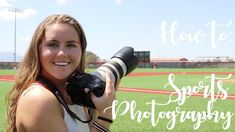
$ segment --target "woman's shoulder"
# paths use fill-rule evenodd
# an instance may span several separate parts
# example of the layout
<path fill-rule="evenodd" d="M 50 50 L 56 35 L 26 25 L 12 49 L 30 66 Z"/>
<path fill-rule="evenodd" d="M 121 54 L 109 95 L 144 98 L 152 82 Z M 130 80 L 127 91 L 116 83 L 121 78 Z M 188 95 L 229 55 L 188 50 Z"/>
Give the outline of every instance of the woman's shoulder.
<path fill-rule="evenodd" d="M 24 91 L 19 99 L 17 106 L 17 113 L 16 113 L 18 125 L 23 124 L 25 128 L 31 127 L 30 128 L 32 129 L 41 127 L 44 125 L 50 125 L 51 122 L 57 122 L 58 124 L 62 123 L 63 119 L 63 112 L 59 103 L 54 95 L 47 89 L 41 85 L 33 84 L 35 85 L 32 85 Z"/>
<path fill-rule="evenodd" d="M 24 91 L 21 95 L 21 98 L 20 96 L 19 102 L 20 102 L 24 101 L 23 102 L 27 103 L 32 101 L 36 103 L 36 102 L 39 103 L 47 103 L 56 101 L 56 99 L 54 95 L 46 88 L 42 85 L 35 83 L 31 85 L 26 89 Z"/>
<path fill-rule="evenodd" d="M 52 93 L 46 88 L 42 85 L 36 83 L 31 85 L 21 94 L 21 95 L 18 102 L 18 108 L 22 108 L 26 107 L 27 108 L 26 106 L 31 106 L 32 109 L 33 108 L 37 108 L 39 110 L 45 110 L 45 108 L 53 108 L 53 106 L 55 106 L 59 105 L 59 103 L 53 93 Z"/>

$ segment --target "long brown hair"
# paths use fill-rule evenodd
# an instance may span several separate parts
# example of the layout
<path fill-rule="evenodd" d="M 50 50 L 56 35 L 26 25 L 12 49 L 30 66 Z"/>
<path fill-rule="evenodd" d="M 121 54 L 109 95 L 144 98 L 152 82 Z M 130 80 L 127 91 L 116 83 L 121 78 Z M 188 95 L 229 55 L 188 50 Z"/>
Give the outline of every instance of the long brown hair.
<path fill-rule="evenodd" d="M 39 47 L 41 42 L 45 36 L 45 31 L 48 25 L 55 23 L 59 23 L 68 24 L 74 27 L 74 28 L 77 32 L 81 42 L 82 54 L 80 63 L 78 67 L 78 71 L 83 72 L 85 68 L 85 52 L 87 44 L 84 31 L 83 30 L 80 24 L 75 19 L 68 15 L 62 14 L 56 14 L 48 17 L 40 23 L 36 30 L 35 31 L 31 41 L 30 45 L 24 58 L 20 64 L 16 74 L 15 77 L 15 83 L 13 87 L 10 91 L 6 98 L 7 104 L 8 104 L 7 111 L 8 125 L 7 132 L 15 132 L 17 131 L 16 126 L 16 112 L 18 100 L 23 91 L 29 87 L 35 80 L 36 78 L 39 74 L 41 70 L 41 67 L 39 55 Z"/>

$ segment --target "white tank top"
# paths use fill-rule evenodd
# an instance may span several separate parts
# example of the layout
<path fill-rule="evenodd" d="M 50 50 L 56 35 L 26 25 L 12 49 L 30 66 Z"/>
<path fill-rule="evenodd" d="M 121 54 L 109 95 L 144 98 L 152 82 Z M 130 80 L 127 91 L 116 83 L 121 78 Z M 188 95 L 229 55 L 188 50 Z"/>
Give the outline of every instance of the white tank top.
<path fill-rule="evenodd" d="M 69 132 L 90 132 L 90 129 L 88 123 L 82 123 L 82 122 L 75 119 L 71 117 L 64 107 L 62 106 L 64 105 L 60 105 L 63 107 L 64 113 L 64 121 L 67 127 Z M 84 110 L 85 109 L 81 106 L 77 105 L 68 105 L 68 106 L 70 109 L 72 111 L 79 117 L 83 120 L 87 120 Z M 33 83 L 31 87 L 31 88 L 37 85 L 39 85 L 46 88 L 45 86 L 40 83 Z"/>
<path fill-rule="evenodd" d="M 82 123 L 82 122 L 75 119 L 71 117 L 64 107 L 62 106 L 64 110 L 64 120 L 69 132 L 90 132 L 90 129 L 88 123 Z M 72 111 L 79 117 L 83 120 L 86 120 L 86 118 L 84 110 L 82 106 L 76 105 L 68 105 L 71 110 Z"/>

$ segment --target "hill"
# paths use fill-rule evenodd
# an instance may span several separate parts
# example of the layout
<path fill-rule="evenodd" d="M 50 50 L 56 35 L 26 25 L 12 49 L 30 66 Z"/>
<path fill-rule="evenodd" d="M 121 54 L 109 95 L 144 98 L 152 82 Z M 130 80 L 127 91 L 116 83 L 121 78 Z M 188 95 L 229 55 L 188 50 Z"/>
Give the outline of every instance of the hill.
<path fill-rule="evenodd" d="M 11 52 L 0 52 L 0 62 L 13 62 L 14 60 L 14 54 Z M 16 54 L 16 60 L 17 62 L 22 60 L 23 56 L 18 54 Z"/>

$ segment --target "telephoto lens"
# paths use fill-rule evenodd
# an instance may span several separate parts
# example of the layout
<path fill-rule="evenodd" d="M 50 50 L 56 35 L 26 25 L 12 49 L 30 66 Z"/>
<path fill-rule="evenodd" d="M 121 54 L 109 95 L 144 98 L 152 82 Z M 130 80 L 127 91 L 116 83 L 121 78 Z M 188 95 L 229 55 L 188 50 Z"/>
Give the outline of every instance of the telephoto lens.
<path fill-rule="evenodd" d="M 109 61 L 102 65 L 98 68 L 97 69 L 92 75 L 94 75 L 98 77 L 102 80 L 105 81 L 105 73 L 109 73 L 108 74 L 110 77 L 111 81 L 115 84 L 120 81 L 121 78 L 131 72 L 135 69 L 138 63 L 138 59 L 134 54 L 134 49 L 131 47 L 124 47 L 116 53 L 113 57 L 111 57 L 110 61 Z"/>
<path fill-rule="evenodd" d="M 82 105 L 95 108 L 95 106 L 90 97 L 90 93 L 92 92 L 95 96 L 99 97 L 103 95 L 105 90 L 105 88 L 106 84 L 105 79 L 106 74 L 107 72 L 112 82 L 116 85 L 122 78 L 124 76 L 131 72 L 137 67 L 138 63 L 138 59 L 134 54 L 134 49 L 131 47 L 124 47 L 111 57 L 110 61 L 107 62 L 102 65 L 96 69 L 96 71 L 92 73 L 74 73 L 67 81 L 66 90 L 68 94 L 71 98 L 73 103 L 75 104 Z M 84 89 L 86 88 L 90 89 L 89 90 L 88 94 Z"/>

